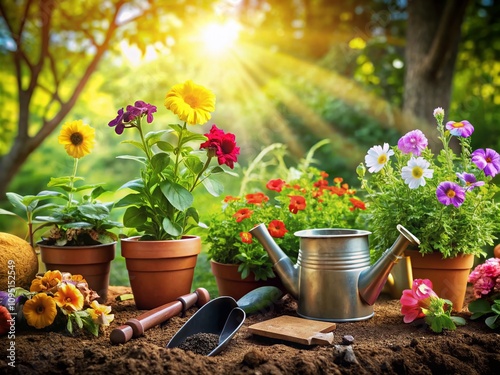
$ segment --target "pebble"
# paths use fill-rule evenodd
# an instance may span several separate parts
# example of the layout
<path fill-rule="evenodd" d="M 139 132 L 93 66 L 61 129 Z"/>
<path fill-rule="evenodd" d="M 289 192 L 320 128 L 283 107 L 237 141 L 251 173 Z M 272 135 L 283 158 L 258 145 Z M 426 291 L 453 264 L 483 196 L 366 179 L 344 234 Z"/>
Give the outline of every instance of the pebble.
<path fill-rule="evenodd" d="M 345 345 L 352 345 L 354 342 L 354 337 L 351 335 L 344 335 L 342 339 L 342 344 Z"/>

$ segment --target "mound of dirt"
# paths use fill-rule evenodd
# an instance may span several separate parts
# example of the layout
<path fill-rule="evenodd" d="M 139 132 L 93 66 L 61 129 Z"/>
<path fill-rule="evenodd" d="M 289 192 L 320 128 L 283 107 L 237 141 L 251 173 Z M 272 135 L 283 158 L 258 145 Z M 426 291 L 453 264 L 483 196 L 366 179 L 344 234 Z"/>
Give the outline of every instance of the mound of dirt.
<path fill-rule="evenodd" d="M 83 332 L 72 335 L 59 332 L 16 332 L 15 345 L 15 367 L 11 367 L 6 356 L 10 343 L 5 336 L 1 338 L 0 374 L 79 374 L 83 373 L 122 374 L 313 374 L 485 374 L 496 373 L 500 365 L 499 333 L 490 330 L 482 321 L 469 321 L 469 314 L 465 308 L 459 315 L 467 319 L 466 326 L 439 334 L 432 333 L 422 321 L 409 324 L 403 323 L 399 302 L 382 295 L 375 305 L 375 316 L 367 321 L 337 324 L 332 345 L 320 346 L 304 346 L 253 335 L 248 331 L 248 326 L 280 315 L 296 315 L 296 302 L 288 296 L 264 313 L 248 316 L 244 324 L 223 352 L 211 358 L 178 348 L 167 349 L 166 344 L 196 310 L 192 307 L 184 317 L 173 317 L 164 324 L 146 331 L 144 336 L 119 345 L 111 345 L 109 338 L 111 330 L 143 312 L 136 310 L 133 301 L 116 302 L 115 297 L 120 294 L 130 293 L 130 288 L 110 287 L 108 302 L 115 312 L 115 320 L 109 328 L 97 338 Z"/>

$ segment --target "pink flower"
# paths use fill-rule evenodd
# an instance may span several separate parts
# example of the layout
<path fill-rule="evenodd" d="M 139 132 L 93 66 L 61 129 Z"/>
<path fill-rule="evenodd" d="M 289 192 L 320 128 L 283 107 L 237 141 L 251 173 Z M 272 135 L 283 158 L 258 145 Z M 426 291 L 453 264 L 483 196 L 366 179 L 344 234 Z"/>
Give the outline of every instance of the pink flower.
<path fill-rule="evenodd" d="M 408 289 L 404 290 L 400 301 L 401 305 L 401 312 L 404 316 L 404 323 L 410 323 L 416 319 L 424 317 L 425 315 L 422 310 L 422 308 L 428 309 L 430 305 L 430 301 L 432 297 L 438 297 L 436 293 L 432 289 L 432 282 L 427 279 L 414 279 L 411 290 Z"/>
<path fill-rule="evenodd" d="M 477 299 L 488 295 L 491 293 L 500 291 L 500 258 L 491 258 L 486 260 L 483 264 L 479 264 L 471 273 L 468 278 L 468 282 L 473 284 L 474 296 Z"/>

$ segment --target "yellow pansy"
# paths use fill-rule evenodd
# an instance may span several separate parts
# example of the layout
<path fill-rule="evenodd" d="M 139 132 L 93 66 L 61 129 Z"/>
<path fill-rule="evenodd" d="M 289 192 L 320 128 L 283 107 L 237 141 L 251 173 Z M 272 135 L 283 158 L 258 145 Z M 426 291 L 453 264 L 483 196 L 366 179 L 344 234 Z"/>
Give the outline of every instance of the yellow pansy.
<path fill-rule="evenodd" d="M 192 125 L 199 124 L 201 125 L 206 123 L 211 118 L 211 114 L 215 109 L 215 96 L 211 91 L 200 85 L 195 84 L 193 81 L 189 80 L 185 82 L 186 83 L 174 85 L 171 90 L 167 93 L 164 104 L 166 108 L 170 110 L 179 117 L 180 120 Z"/>
<path fill-rule="evenodd" d="M 62 127 L 58 140 L 60 144 L 64 145 L 67 153 L 74 158 L 78 159 L 83 157 L 91 152 L 94 146 L 95 140 L 95 130 L 87 124 L 83 124 L 82 120 L 77 120 L 75 121 L 66 122 Z"/>
<path fill-rule="evenodd" d="M 45 293 L 39 293 L 34 296 L 30 299 L 26 301 L 23 307 L 23 313 L 28 325 L 32 326 L 38 329 L 44 328 L 52 324 L 57 314 L 56 304 L 53 298 L 49 296 Z"/>
<path fill-rule="evenodd" d="M 92 307 L 86 310 L 90 315 L 95 323 L 102 325 L 107 326 L 114 320 L 114 314 L 110 314 L 112 308 L 109 306 L 99 304 L 97 301 L 93 301 L 90 306 Z"/>

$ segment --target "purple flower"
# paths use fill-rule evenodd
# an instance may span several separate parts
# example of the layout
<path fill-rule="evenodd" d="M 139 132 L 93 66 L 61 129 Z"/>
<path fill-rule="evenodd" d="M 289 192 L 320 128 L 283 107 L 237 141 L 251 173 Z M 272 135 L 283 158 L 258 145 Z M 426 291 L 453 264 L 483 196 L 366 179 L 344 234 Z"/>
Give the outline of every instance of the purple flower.
<path fill-rule="evenodd" d="M 153 121 L 153 113 L 157 112 L 157 107 L 153 105 L 146 103 L 142 101 L 136 101 L 133 107 L 131 104 L 126 107 L 126 112 L 124 112 L 123 108 L 120 109 L 116 118 L 107 124 L 111 127 L 116 126 L 115 131 L 118 135 L 122 134 L 125 128 L 135 126 L 130 124 L 135 118 L 145 115 L 147 116 L 147 122 L 150 123 Z"/>
<path fill-rule="evenodd" d="M 129 122 L 130 120 L 131 122 L 134 118 L 139 117 L 145 114 L 147 115 L 147 121 L 148 123 L 152 123 L 153 119 L 153 113 L 157 112 L 157 107 L 153 105 L 146 103 L 143 101 L 136 101 L 133 106 L 131 105 L 127 106 L 127 110 L 130 114 Z"/>
<path fill-rule="evenodd" d="M 452 135 L 454 136 L 467 138 L 468 137 L 474 132 L 474 128 L 472 124 L 471 123 L 465 120 L 463 120 L 459 122 L 451 121 L 447 122 L 445 126 L 447 130 L 449 130 Z"/>
<path fill-rule="evenodd" d="M 406 154 L 411 153 L 416 156 L 420 156 L 422 151 L 427 147 L 428 141 L 424 134 L 419 130 L 414 130 L 409 132 L 399 139 L 398 143 L 398 147 L 402 152 Z"/>
<path fill-rule="evenodd" d="M 471 190 L 475 187 L 481 186 L 485 184 L 485 182 L 483 181 L 477 181 L 475 175 L 468 173 L 463 172 L 465 173 L 459 174 L 461 173 L 456 173 L 457 176 L 461 182 L 467 189 L 467 190 Z"/>
<path fill-rule="evenodd" d="M 471 154 L 472 158 L 472 162 L 480 169 L 484 171 L 485 175 L 493 177 L 500 173 L 500 155 L 496 151 L 492 149 L 487 148 L 485 149 L 479 149 L 475 151 Z"/>
<path fill-rule="evenodd" d="M 449 181 L 446 181 L 439 184 L 436 191 L 436 195 L 439 202 L 445 205 L 453 204 L 455 207 L 459 207 L 463 203 L 465 199 L 465 190 L 457 184 Z"/>

